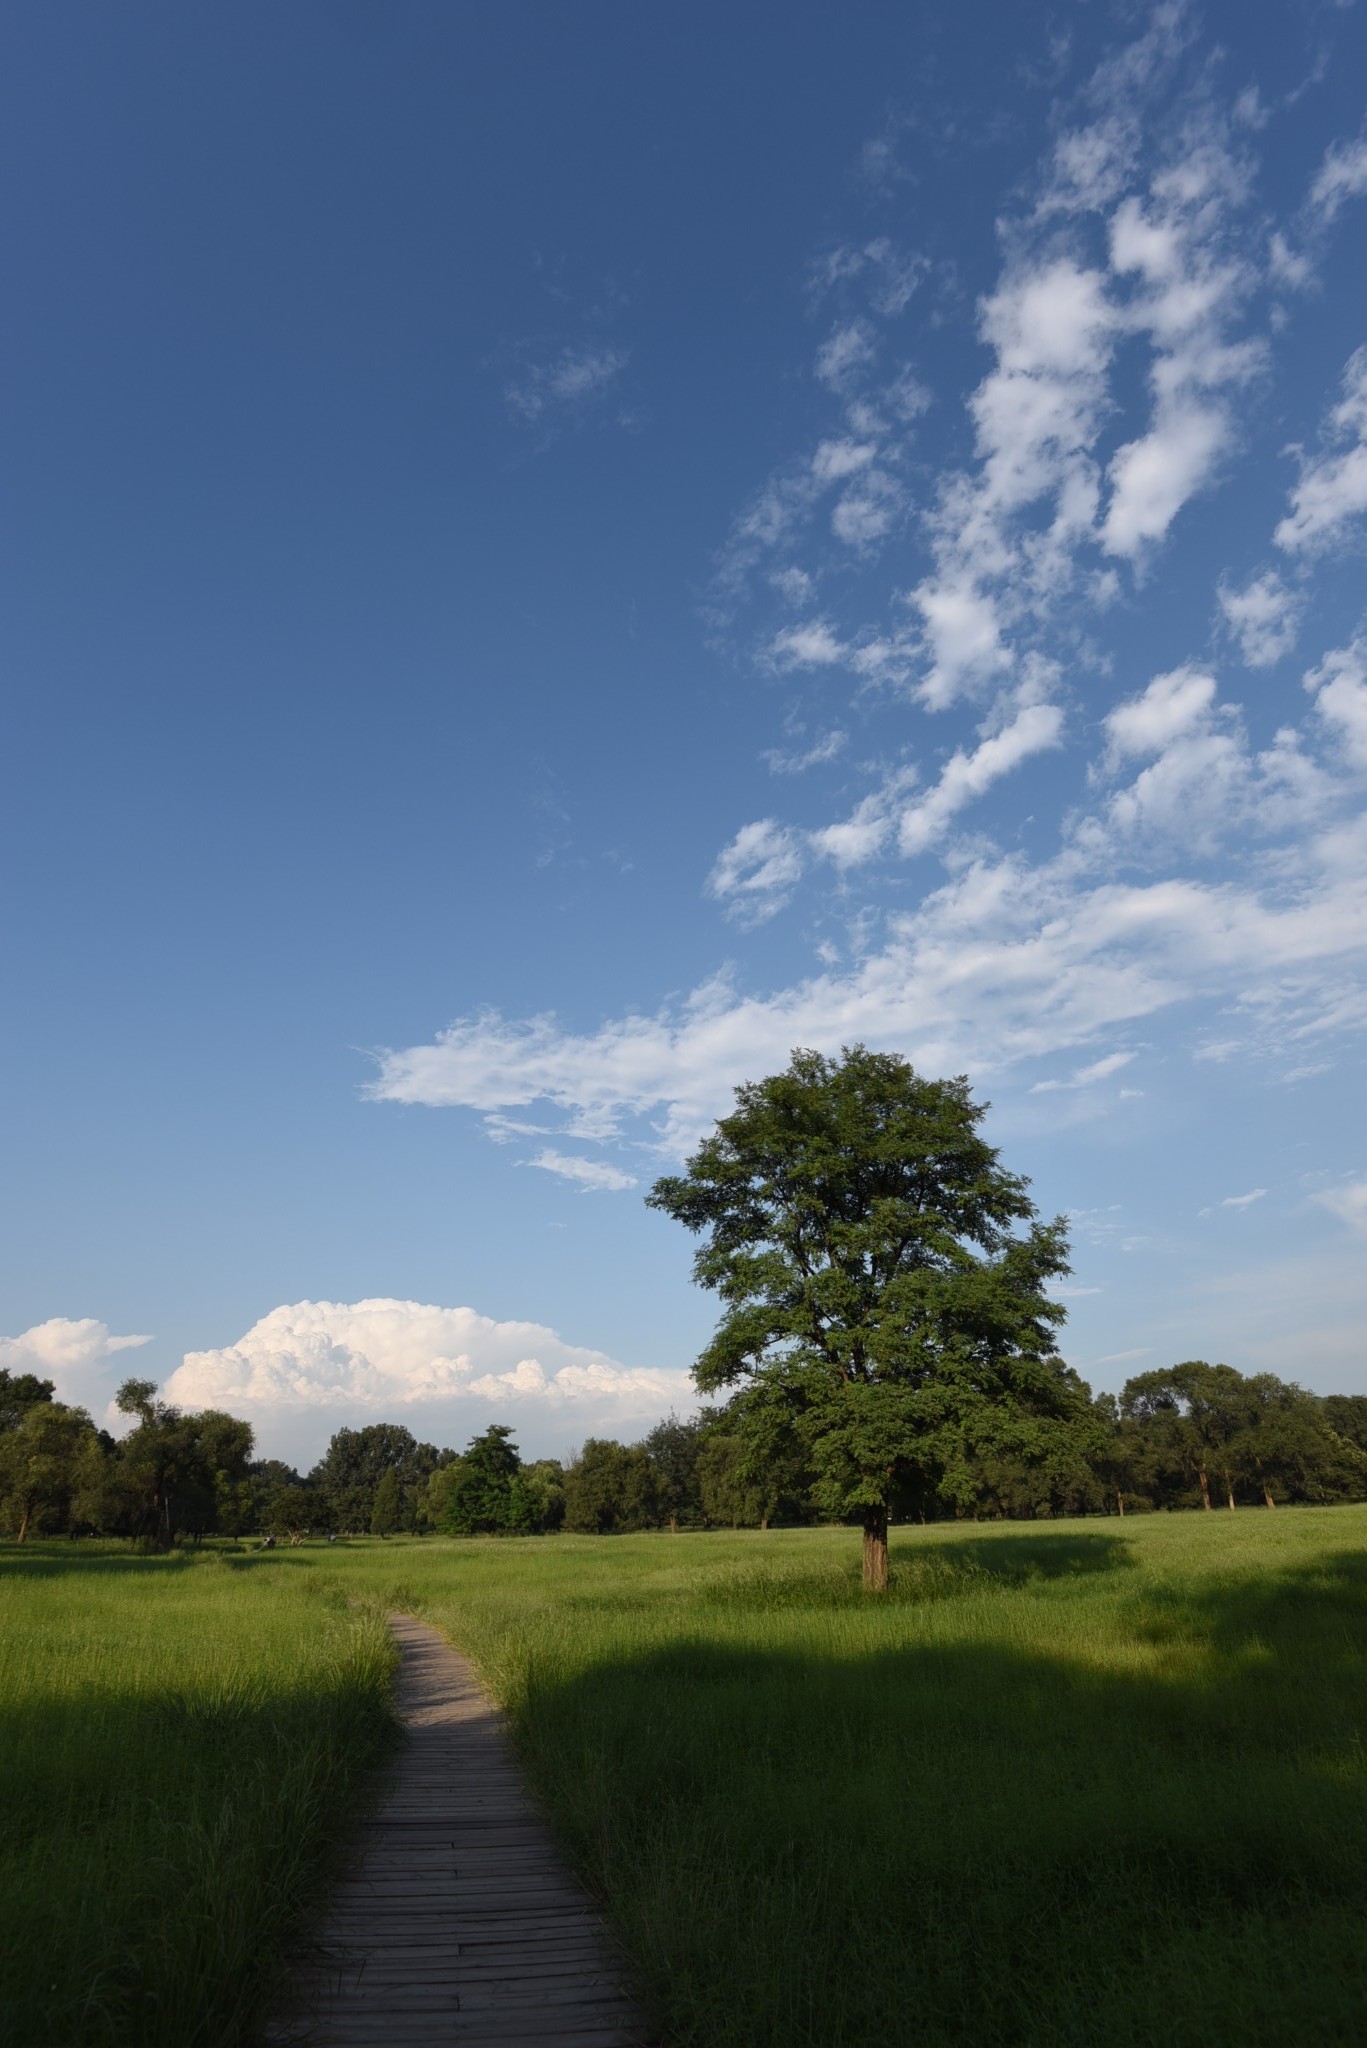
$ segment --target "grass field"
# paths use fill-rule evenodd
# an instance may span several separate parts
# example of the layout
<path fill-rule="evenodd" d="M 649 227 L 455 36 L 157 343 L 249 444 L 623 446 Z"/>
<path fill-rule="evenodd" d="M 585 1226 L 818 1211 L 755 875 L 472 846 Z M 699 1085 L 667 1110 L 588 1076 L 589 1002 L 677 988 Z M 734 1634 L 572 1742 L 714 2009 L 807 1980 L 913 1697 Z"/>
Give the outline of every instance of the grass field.
<path fill-rule="evenodd" d="M 135 1558 L 124 1545 L 61 1544 L 0 1549 L 0 2041 L 33 2048 L 206 2048 L 249 2040 L 276 1973 L 280 1941 L 319 1884 L 365 1773 L 391 1739 L 387 1694 L 394 1656 L 377 1610 L 351 1611 L 336 1585 L 274 1556 Z"/>
<path fill-rule="evenodd" d="M 361 1762 L 381 1739 L 379 1603 L 425 1613 L 472 1655 L 508 1711 L 534 1785 L 618 1928 L 670 2044 L 730 2048 L 899 2043 L 1356 2043 L 1367 2035 L 1367 1508 L 895 1532 L 891 1596 L 861 1595 L 857 1536 L 839 1531 L 466 1542 L 395 1540 L 223 1560 L 74 1562 L 43 1577 L 0 1552 L 0 1582 L 18 1592 L 20 1653 L 0 1673 L 0 1712 L 41 1846 L 4 1867 L 3 1924 L 52 1961 L 69 2012 L 137 2014 L 140 2031 L 72 2031 L 70 2039 L 163 2042 L 247 2039 L 253 1989 L 212 2033 L 186 2026 L 195 1982 L 247 1980 L 303 1887 Z M 287 1759 L 298 1783 L 282 1801 L 273 1775 Z M 65 1646 L 53 1665 L 38 1662 L 41 1636 Z"/>

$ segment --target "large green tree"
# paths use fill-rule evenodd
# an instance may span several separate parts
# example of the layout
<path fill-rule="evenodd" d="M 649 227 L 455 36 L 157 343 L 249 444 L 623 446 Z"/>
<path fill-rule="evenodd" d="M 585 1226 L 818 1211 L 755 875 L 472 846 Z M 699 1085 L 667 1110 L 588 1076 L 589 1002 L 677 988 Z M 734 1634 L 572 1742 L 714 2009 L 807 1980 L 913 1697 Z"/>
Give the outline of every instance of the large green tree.
<path fill-rule="evenodd" d="M 787 1071 L 736 1090 L 736 1108 L 702 1144 L 681 1175 L 659 1179 L 646 1200 L 703 1237 L 693 1265 L 696 1280 L 722 1297 L 723 1318 L 693 1371 L 701 1390 L 746 1389 L 732 1411 L 758 1433 L 786 1419 L 809 1447 L 820 1505 L 829 1513 L 863 1515 L 865 1584 L 886 1585 L 888 1506 L 904 1485 L 929 1482 L 952 1503 L 973 1504 L 975 1460 L 989 1450 L 1042 1457 L 1071 1404 L 1054 1337 L 1065 1312 L 1044 1290 L 1068 1269 L 1064 1221 L 1039 1222 L 1024 1178 L 1006 1171 L 979 1131 L 986 1107 L 973 1101 L 966 1078 L 928 1081 L 901 1058 L 855 1045 L 837 1059 L 797 1050 Z"/>

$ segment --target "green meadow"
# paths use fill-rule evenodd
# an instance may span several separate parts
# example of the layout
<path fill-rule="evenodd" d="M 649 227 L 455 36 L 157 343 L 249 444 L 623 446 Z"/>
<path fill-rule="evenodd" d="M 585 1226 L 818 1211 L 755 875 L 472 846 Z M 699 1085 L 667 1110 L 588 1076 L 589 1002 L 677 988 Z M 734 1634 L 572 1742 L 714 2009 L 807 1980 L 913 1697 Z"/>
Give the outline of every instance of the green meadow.
<path fill-rule="evenodd" d="M 1359 2042 L 1367 2031 L 1367 1507 L 894 1530 L 890 1594 L 860 1592 L 858 1534 L 843 1530 L 457 1541 L 430 1538 L 160 1561 L 65 1545 L 0 1553 L 7 1653 L 0 1683 L 7 1760 L 3 1896 L 16 2039 L 247 2041 L 292 1915 L 316 1893 L 366 1766 L 384 1745 L 384 1605 L 423 1613 L 471 1655 L 507 1712 L 529 1776 L 576 1864 L 602 1899 L 668 2044 L 1068 2043 Z M 78 2026 L 42 2030 L 40 1969 Z"/>
<path fill-rule="evenodd" d="M 267 1554 L 134 1556 L 126 1545 L 63 1542 L 0 1549 L 0 2040 L 26 2048 L 196 2048 L 250 2041 L 278 1970 L 281 1943 L 326 1876 L 331 1851 L 394 1733 L 387 1702 L 394 1659 L 383 1617 L 372 1605 L 353 1610 L 336 1584 Z"/>

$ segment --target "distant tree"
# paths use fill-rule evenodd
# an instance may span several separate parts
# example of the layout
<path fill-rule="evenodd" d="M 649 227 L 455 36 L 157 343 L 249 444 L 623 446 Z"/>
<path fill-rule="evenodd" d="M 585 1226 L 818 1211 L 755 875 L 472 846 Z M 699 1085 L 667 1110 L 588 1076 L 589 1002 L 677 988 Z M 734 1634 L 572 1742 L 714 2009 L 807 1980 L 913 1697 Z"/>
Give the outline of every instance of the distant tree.
<path fill-rule="evenodd" d="M 509 1425 L 494 1424 L 471 1440 L 466 1450 L 440 1473 L 441 1527 L 453 1535 L 528 1533 L 534 1520 L 534 1509 L 524 1485 L 518 1485 L 523 1464 Z"/>
<path fill-rule="evenodd" d="M 84 1519 L 83 1507 L 99 1493 L 105 1456 L 90 1418 L 85 1411 L 40 1398 L 27 1403 L 16 1425 L 0 1432 L 0 1514 L 21 1544 L 31 1535 L 65 1526 L 75 1507 L 78 1520 Z"/>
<path fill-rule="evenodd" d="M 604 1534 L 642 1530 L 656 1525 L 659 1515 L 651 1459 L 641 1445 L 626 1446 L 614 1440 L 588 1439 L 577 1457 L 566 1468 L 564 1482 L 566 1530 L 577 1533 Z"/>
<path fill-rule="evenodd" d="M 1320 1398 L 1319 1405 L 1326 1425 L 1342 1443 L 1354 1446 L 1367 1458 L 1367 1395 L 1331 1395 Z"/>
<path fill-rule="evenodd" d="M 1164 1471 L 1176 1470 L 1197 1484 L 1203 1509 L 1212 1510 L 1212 1477 L 1223 1487 L 1229 1508 L 1236 1507 L 1234 1487 L 1240 1461 L 1239 1442 L 1250 1418 L 1244 1377 L 1227 1365 L 1190 1360 L 1135 1376 L 1126 1383 L 1121 1396 L 1121 1417 L 1138 1426 L 1148 1454 L 1150 1482 L 1159 1485 Z"/>
<path fill-rule="evenodd" d="M 672 1531 L 702 1519 L 702 1505 L 699 1481 L 699 1456 L 708 1423 L 700 1416 L 683 1422 L 673 1412 L 650 1431 L 642 1444 L 652 1468 L 657 1509 Z"/>
<path fill-rule="evenodd" d="M 400 1511 L 401 1505 L 399 1483 L 395 1468 L 391 1466 L 384 1470 L 375 1490 L 370 1522 L 370 1534 L 386 1537 L 400 1527 Z"/>
<path fill-rule="evenodd" d="M 12 1374 L 6 1369 L 0 1367 L 0 1433 L 17 1427 L 30 1407 L 39 1403 L 52 1403 L 55 1395 L 55 1382 L 29 1374 Z"/>
<path fill-rule="evenodd" d="M 836 1060 L 799 1050 L 786 1072 L 737 1089 L 736 1106 L 677 1176 L 658 1180 L 647 1200 L 705 1238 L 693 1265 L 696 1280 L 722 1297 L 723 1320 L 693 1370 L 702 1391 L 748 1385 L 753 1397 L 741 1412 L 757 1428 L 765 1409 L 776 1410 L 802 1435 L 816 1473 L 816 1498 L 829 1514 L 863 1518 L 865 1585 L 886 1586 L 888 1509 L 902 1486 L 916 1481 L 965 1506 L 974 1502 L 973 1459 L 990 1450 L 1037 1456 L 1044 1423 L 1065 1413 L 1070 1402 L 1053 1336 L 1065 1313 L 1045 1288 L 1068 1269 L 1064 1222 L 1039 1223 L 1023 1177 L 1006 1172 L 978 1129 L 985 1111 L 971 1099 L 966 1079 L 926 1081 L 901 1059 L 854 1046 Z"/>
<path fill-rule="evenodd" d="M 308 1482 L 327 1496 L 333 1522 L 337 1528 L 367 1529 L 370 1524 L 377 1490 L 386 1471 L 393 1469 L 400 1495 L 399 1526 L 414 1526 L 430 1477 L 445 1457 L 434 1445 L 417 1443 L 409 1430 L 400 1425 L 379 1422 L 357 1430 L 344 1428 L 333 1434 L 323 1458 L 310 1474 Z"/>
<path fill-rule="evenodd" d="M 519 1478 L 533 1510 L 535 1533 L 552 1533 L 562 1526 L 565 1515 L 565 1476 L 562 1464 L 556 1459 L 541 1459 L 523 1467 Z"/>
<path fill-rule="evenodd" d="M 286 1536 L 292 1545 L 300 1543 L 304 1537 L 318 1529 L 325 1506 L 324 1498 L 317 1490 L 300 1486 L 279 1486 L 272 1490 L 268 1503 L 259 1517 L 259 1527 L 272 1534 Z"/>
<path fill-rule="evenodd" d="M 1367 1456 L 1339 1437 L 1331 1427 L 1324 1403 L 1298 1386 L 1267 1372 L 1244 1380 L 1244 1421 L 1230 1449 L 1240 1475 L 1259 1491 L 1267 1508 L 1275 1508 L 1277 1491 L 1286 1499 L 1332 1500 L 1359 1493 L 1367 1466 Z"/>
<path fill-rule="evenodd" d="M 168 1547 L 180 1531 L 201 1535 L 215 1528 L 220 1496 L 247 1483 L 253 1438 L 252 1425 L 213 1409 L 190 1414 L 158 1399 L 155 1381 L 131 1379 L 123 1383 L 116 1396 L 116 1408 L 135 1419 L 135 1427 L 119 1446 L 112 1487 L 122 1500 L 120 1519 L 127 1533 Z"/>

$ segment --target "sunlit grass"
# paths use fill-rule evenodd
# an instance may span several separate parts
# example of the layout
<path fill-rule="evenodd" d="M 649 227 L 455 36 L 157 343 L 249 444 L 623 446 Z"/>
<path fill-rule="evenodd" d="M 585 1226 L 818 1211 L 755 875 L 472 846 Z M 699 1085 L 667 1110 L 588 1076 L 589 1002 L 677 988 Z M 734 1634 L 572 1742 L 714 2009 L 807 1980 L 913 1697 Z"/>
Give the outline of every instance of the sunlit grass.
<path fill-rule="evenodd" d="M 224 1558 L 140 1559 L 75 1544 L 0 1553 L 5 1823 L 0 1889 L 7 1960 L 5 2034 L 16 2041 L 167 2044 L 248 2041 L 298 1904 L 323 1893 L 321 1869 L 384 1737 L 389 1650 L 377 1616 L 385 1605 L 426 1613 L 474 1658 L 505 1707 L 535 1789 L 622 1938 L 668 2042 L 679 2048 L 833 2048 L 872 2043 L 1206 2044 L 1212 2041 L 1355 2043 L 1366 2035 L 1367 1779 L 1360 1733 L 1367 1691 L 1367 1508 L 997 1527 L 959 1525 L 895 1532 L 891 1594 L 861 1593 L 857 1534 L 841 1531 L 500 1541 L 396 1540 Z"/>
<path fill-rule="evenodd" d="M 280 1945 L 325 1874 L 329 1849 L 351 1817 L 360 1780 L 389 1740 L 388 1688 L 394 1653 L 374 1605 L 355 1610 L 308 1568 L 264 1570 L 255 1556 L 132 1557 L 125 1546 L 55 1544 L 0 1551 L 0 2039 L 17 2044 L 135 2044 L 171 2048 L 247 2041 L 276 1977 Z"/>
<path fill-rule="evenodd" d="M 1367 1780 L 1361 1743 L 1367 1669 L 1367 1510 L 1341 1509 L 992 1529 L 948 1525 L 899 1535 L 889 1599 L 859 1592 L 857 1539 L 842 1531 L 367 1547 L 339 1562 L 347 1577 L 426 1613 L 472 1654 L 507 1709 L 536 1787 L 630 1949 L 671 2041 L 743 2048 L 878 2042 L 1207 2043 L 1212 2040 L 1357 2041 L 1367 2032 Z"/>

